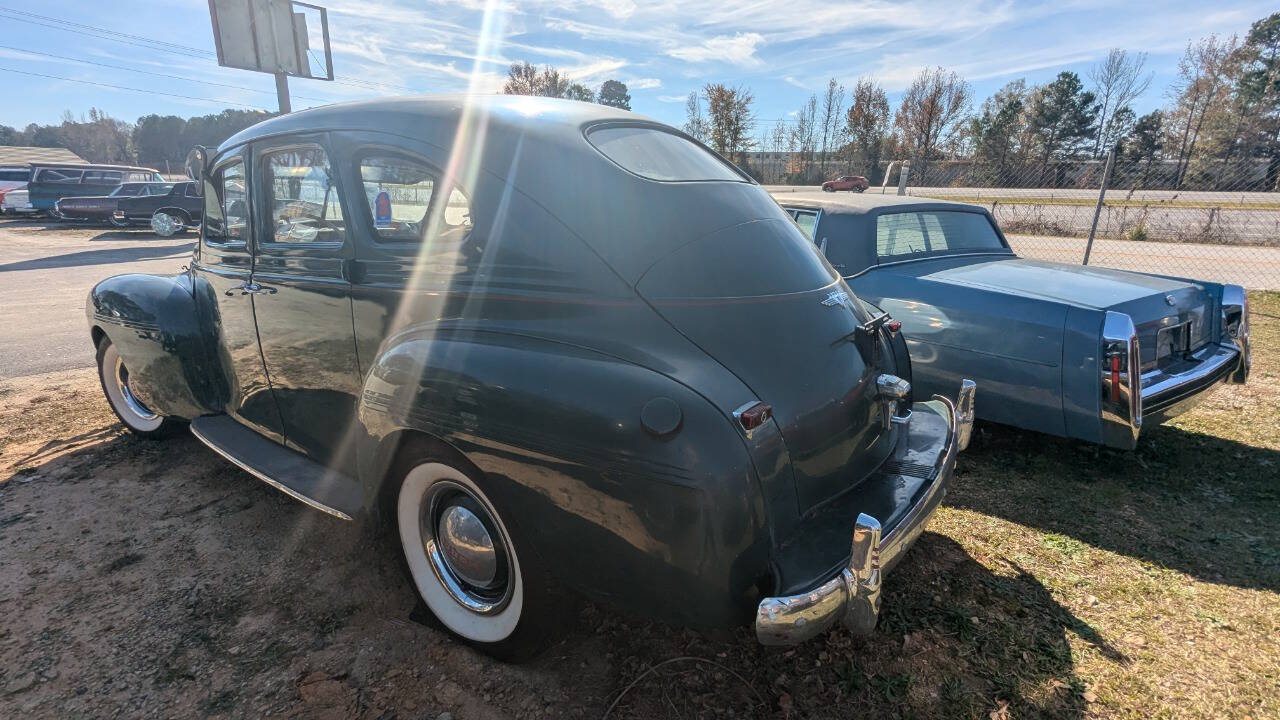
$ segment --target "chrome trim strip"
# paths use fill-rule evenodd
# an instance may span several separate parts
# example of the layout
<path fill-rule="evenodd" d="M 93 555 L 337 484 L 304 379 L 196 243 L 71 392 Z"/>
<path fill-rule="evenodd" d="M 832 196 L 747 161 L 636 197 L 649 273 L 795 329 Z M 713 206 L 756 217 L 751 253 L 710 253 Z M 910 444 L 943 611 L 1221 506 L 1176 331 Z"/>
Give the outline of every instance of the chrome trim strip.
<path fill-rule="evenodd" d="M 1240 352 L 1241 362 L 1229 379 L 1230 383 L 1241 384 L 1246 383 L 1251 367 L 1249 310 L 1247 294 L 1244 288 L 1238 285 L 1223 285 L 1221 314 L 1223 323 L 1221 331 L 1224 340 L 1230 340 Z M 1239 325 L 1232 331 L 1225 326 L 1229 311 L 1238 311 L 1240 315 Z"/>
<path fill-rule="evenodd" d="M 349 521 L 354 520 L 350 515 L 325 505 L 286 486 L 231 455 L 202 434 L 196 425 L 192 423 L 190 430 L 193 435 L 216 453 L 233 464 L 270 486 L 299 501 L 311 507 L 343 520 Z"/>
<path fill-rule="evenodd" d="M 923 531 L 929 519 L 939 506 L 953 473 L 962 429 L 955 404 L 944 396 L 933 396 L 947 409 L 950 434 L 937 462 L 935 478 L 924 495 L 917 500 L 891 532 L 883 537 L 879 521 L 861 512 L 855 520 L 850 561 L 835 576 L 809 591 L 789 596 L 763 598 L 758 606 L 754 627 L 758 642 L 765 645 L 790 645 L 802 642 L 822 633 L 840 619 L 854 634 L 865 635 L 872 632 L 879 618 L 881 579 L 901 558 Z M 966 380 L 962 385 L 961 396 L 972 383 Z"/>

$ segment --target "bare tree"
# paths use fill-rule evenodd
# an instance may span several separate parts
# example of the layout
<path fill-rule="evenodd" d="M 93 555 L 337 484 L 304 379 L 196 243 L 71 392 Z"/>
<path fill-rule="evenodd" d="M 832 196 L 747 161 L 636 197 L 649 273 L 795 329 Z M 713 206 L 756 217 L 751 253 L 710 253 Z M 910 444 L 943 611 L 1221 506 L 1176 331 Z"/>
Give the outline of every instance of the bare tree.
<path fill-rule="evenodd" d="M 799 175 L 801 182 L 806 182 L 811 180 L 812 161 L 816 150 L 818 101 L 816 96 L 811 95 L 809 99 L 797 114 L 791 137 L 794 152 L 793 159 L 793 172 Z"/>
<path fill-rule="evenodd" d="M 683 127 L 685 133 L 701 142 L 706 143 L 708 139 L 707 127 L 708 123 L 702 109 L 700 93 L 696 90 L 690 92 L 686 99 L 686 121 Z"/>
<path fill-rule="evenodd" d="M 971 89 L 967 82 L 955 72 L 937 68 L 922 70 L 904 93 L 895 118 L 895 125 L 901 136 L 905 151 L 911 155 L 913 173 L 925 163 L 936 150 L 941 142 L 957 130 L 961 125 L 970 102 Z"/>
<path fill-rule="evenodd" d="M 838 147 L 843 123 L 842 119 L 845 94 L 845 88 L 833 77 L 829 81 L 821 101 L 821 127 L 822 137 L 820 149 L 821 176 L 825 179 L 827 162 L 832 146 Z"/>
<path fill-rule="evenodd" d="M 541 70 L 526 61 L 512 64 L 509 69 L 508 78 L 503 87 L 503 94 L 537 96 L 578 99 L 585 99 L 589 93 L 593 99 L 595 95 L 583 86 L 574 83 L 557 69 L 551 66 L 544 66 Z"/>
<path fill-rule="evenodd" d="M 1112 48 L 1104 60 L 1090 69 L 1088 75 L 1094 86 L 1094 94 L 1099 106 L 1097 119 L 1099 131 L 1095 137 L 1093 156 L 1099 157 L 1111 149 L 1105 143 L 1118 139 L 1124 135 L 1119 128 L 1113 126 L 1118 116 L 1132 124 L 1133 114 L 1130 107 L 1133 101 L 1147 91 L 1154 76 L 1153 72 L 1144 72 L 1147 54 L 1142 52 L 1129 55 L 1124 49 Z M 1127 119 L 1122 111 L 1129 108 Z"/>
<path fill-rule="evenodd" d="M 851 153 L 860 152 L 864 162 L 864 173 L 872 183 L 879 182 L 879 165 L 884 144 L 890 128 L 890 107 L 886 93 L 879 85 L 869 78 L 858 79 L 854 87 L 851 105 L 846 115 L 846 131 L 851 141 Z"/>
<path fill-rule="evenodd" d="M 1239 46 L 1238 38 L 1233 36 L 1224 41 L 1214 35 L 1189 44 L 1179 63 L 1179 77 L 1169 90 L 1174 102 L 1172 113 L 1175 119 L 1174 129 L 1177 147 L 1177 165 L 1174 184 L 1175 190 L 1180 187 L 1188 169 L 1207 116 L 1211 107 L 1226 102 L 1230 87 L 1226 71 Z"/>

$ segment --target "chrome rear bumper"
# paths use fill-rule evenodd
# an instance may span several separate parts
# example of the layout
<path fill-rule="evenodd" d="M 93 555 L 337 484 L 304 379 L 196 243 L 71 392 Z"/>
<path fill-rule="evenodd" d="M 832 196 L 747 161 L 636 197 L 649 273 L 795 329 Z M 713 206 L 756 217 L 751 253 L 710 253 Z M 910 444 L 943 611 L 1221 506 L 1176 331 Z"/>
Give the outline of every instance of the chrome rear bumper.
<path fill-rule="evenodd" d="M 967 444 L 973 421 L 974 382 L 965 380 L 955 403 L 939 394 L 933 397 L 947 409 L 950 433 L 937 461 L 937 471 L 932 482 L 888 535 L 884 535 L 879 521 L 863 512 L 858 515 L 852 535 L 852 552 L 848 564 L 834 577 L 806 592 L 788 596 L 765 598 L 759 603 L 754 624 L 758 642 L 767 645 L 790 645 L 802 642 L 824 632 L 839 620 L 855 634 L 864 635 L 871 633 L 877 622 L 880 609 L 880 592 L 883 574 L 892 568 L 923 531 L 929 519 L 940 504 L 953 473 L 957 454 Z"/>

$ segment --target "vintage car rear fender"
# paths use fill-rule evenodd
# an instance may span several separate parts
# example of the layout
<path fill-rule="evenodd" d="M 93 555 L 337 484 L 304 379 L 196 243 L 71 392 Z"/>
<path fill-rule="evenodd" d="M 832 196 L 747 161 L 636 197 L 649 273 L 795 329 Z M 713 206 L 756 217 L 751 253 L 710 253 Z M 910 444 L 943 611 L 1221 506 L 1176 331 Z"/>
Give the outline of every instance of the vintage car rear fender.
<path fill-rule="evenodd" d="M 149 407 L 164 415 L 187 418 L 221 410 L 227 390 L 219 387 L 223 374 L 210 366 L 203 326 L 198 315 L 190 276 L 184 273 L 170 276 L 135 274 L 113 276 L 100 282 L 90 291 L 86 305 L 86 312 L 95 345 L 103 334 L 115 345 L 129 370 L 131 390 Z"/>
<path fill-rule="evenodd" d="M 689 387 L 639 365 L 581 347 L 514 335 L 472 331 L 464 335 L 440 331 L 396 338 L 369 369 L 359 413 L 367 436 L 361 451 L 361 476 L 367 479 L 369 505 L 377 503 L 383 481 L 403 432 L 416 433 L 449 444 L 485 474 L 486 491 L 559 581 L 595 598 L 649 612 L 664 608 L 672 620 L 698 625 L 731 625 L 748 621 L 768 578 L 770 541 L 763 496 L 743 436 L 717 408 Z"/>

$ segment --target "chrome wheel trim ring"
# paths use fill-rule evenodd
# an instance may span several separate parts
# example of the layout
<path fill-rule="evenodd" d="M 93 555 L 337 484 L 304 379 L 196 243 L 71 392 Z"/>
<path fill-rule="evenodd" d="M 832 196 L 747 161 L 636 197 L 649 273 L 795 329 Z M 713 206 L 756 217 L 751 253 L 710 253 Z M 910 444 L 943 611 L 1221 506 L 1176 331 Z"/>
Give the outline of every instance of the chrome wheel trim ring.
<path fill-rule="evenodd" d="M 176 233 L 184 225 L 179 219 L 168 213 L 164 212 L 155 212 L 151 219 L 151 226 L 154 232 L 163 237 L 169 237 Z"/>
<path fill-rule="evenodd" d="M 514 632 L 522 614 L 524 594 L 520 564 L 502 520 L 482 492 L 465 474 L 450 466 L 439 463 L 423 463 L 410 470 L 402 483 L 397 502 L 397 521 L 403 551 L 419 595 L 441 622 L 458 635 L 477 642 L 499 642 Z M 500 590 L 487 593 L 478 592 L 455 572 L 445 557 L 438 535 L 441 516 L 449 507 L 451 498 L 466 497 L 487 516 L 495 551 L 505 555 L 506 578 Z"/>
<path fill-rule="evenodd" d="M 100 372 L 107 398 L 122 420 L 133 429 L 144 432 L 152 431 L 159 428 L 165 418 L 152 411 L 135 396 L 128 383 L 128 371 L 114 345 L 105 351 Z"/>

